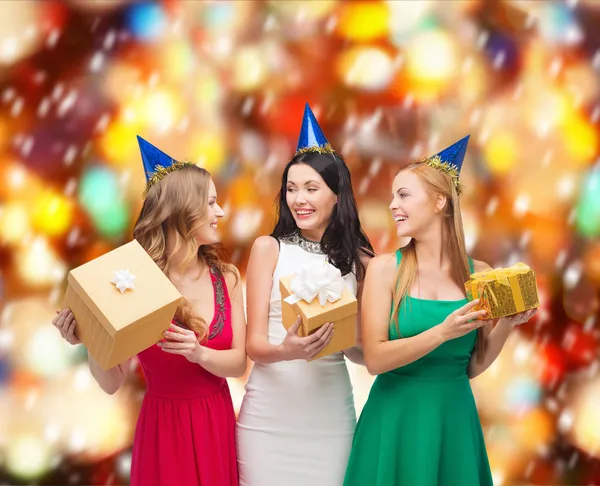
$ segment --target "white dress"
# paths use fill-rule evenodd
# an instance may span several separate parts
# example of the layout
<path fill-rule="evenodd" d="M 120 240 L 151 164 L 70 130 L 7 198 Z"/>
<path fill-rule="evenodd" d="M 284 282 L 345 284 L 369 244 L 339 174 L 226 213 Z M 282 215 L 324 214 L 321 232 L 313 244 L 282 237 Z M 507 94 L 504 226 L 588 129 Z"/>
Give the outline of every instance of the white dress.
<path fill-rule="evenodd" d="M 269 364 L 255 363 L 248 380 L 237 423 L 236 439 L 240 486 L 342 486 L 356 423 L 352 386 L 344 356 L 341 352 L 310 362 L 303 360 L 286 361 Z M 271 344 L 279 344 L 285 339 L 286 331 L 282 324 L 279 278 L 294 273 L 306 265 L 325 260 L 325 255 L 315 252 L 319 245 L 297 237 L 281 241 L 278 262 L 273 275 L 268 326 L 268 339 Z M 344 276 L 347 287 L 356 295 L 357 283 L 353 273 Z"/>

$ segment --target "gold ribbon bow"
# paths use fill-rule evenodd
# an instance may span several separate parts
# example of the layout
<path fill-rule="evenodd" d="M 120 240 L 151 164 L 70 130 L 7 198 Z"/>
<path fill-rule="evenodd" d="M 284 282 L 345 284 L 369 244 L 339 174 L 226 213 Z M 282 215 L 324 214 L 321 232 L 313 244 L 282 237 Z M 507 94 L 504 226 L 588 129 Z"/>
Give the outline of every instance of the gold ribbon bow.
<path fill-rule="evenodd" d="M 520 262 L 510 267 L 506 268 L 491 269 L 475 273 L 471 275 L 471 280 L 469 283 L 472 289 L 475 289 L 478 284 L 484 282 L 498 281 L 502 285 L 510 286 L 514 298 L 516 309 L 524 309 L 525 305 L 518 279 L 513 279 L 509 278 L 521 274 L 525 274 L 530 271 L 530 267 L 524 263 Z M 490 289 L 489 294 L 494 302 L 495 306 L 498 306 L 498 302 L 494 292 Z"/>

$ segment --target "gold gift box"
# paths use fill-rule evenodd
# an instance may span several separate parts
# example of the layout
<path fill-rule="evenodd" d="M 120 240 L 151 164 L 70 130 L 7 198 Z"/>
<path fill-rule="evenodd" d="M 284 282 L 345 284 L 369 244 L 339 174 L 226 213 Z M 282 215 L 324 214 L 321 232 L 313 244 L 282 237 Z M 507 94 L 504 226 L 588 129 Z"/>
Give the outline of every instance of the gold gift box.
<path fill-rule="evenodd" d="M 122 363 L 162 339 L 162 334 L 169 326 L 182 296 L 138 242 L 134 240 L 70 271 L 64 305 L 70 308 L 77 322 L 76 333 L 91 355 L 105 371 Z M 115 271 L 126 269 L 134 277 L 133 288 L 126 288 L 122 293 L 112 281 L 115 277 Z"/>
<path fill-rule="evenodd" d="M 319 303 L 319 299 L 315 298 L 310 304 L 303 300 L 291 305 L 284 300 L 292 294 L 291 283 L 295 275 L 280 278 L 280 287 L 282 306 L 282 321 L 285 328 L 289 329 L 296 321 L 299 314 L 303 320 L 298 332 L 298 336 L 305 337 L 314 333 L 323 325 L 329 322 L 334 322 L 334 332 L 330 342 L 324 349 L 309 361 L 333 354 L 356 345 L 356 339 L 357 299 L 345 285 L 341 298 L 335 302 L 327 302 L 324 307 Z"/>
<path fill-rule="evenodd" d="M 479 298 L 481 301 L 476 310 L 485 309 L 488 313 L 482 319 L 494 319 L 513 315 L 521 312 L 539 307 L 538 289 L 534 271 L 524 263 L 518 263 L 508 268 L 492 269 L 472 274 L 469 281 L 465 282 L 465 287 L 468 300 L 471 301 Z"/>

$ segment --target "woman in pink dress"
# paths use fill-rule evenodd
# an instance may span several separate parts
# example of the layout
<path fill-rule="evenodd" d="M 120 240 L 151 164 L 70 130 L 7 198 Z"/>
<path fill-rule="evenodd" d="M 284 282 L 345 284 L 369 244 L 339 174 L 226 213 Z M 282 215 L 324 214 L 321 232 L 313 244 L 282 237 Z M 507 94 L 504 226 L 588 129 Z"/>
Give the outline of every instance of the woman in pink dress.
<path fill-rule="evenodd" d="M 138 357 L 145 375 L 147 388 L 136 428 L 133 449 L 131 480 L 133 486 L 173 485 L 198 486 L 238 486 L 238 476 L 234 437 L 235 415 L 226 377 L 240 377 L 246 369 L 245 338 L 245 321 L 240 278 L 236 268 L 223 262 L 213 246 L 218 243 L 217 222 L 224 214 L 216 201 L 216 190 L 208 172 L 192 164 L 177 162 L 138 136 L 148 183 L 144 204 L 134 228 L 134 236 L 185 297 L 162 341 L 140 353 Z M 115 393 L 124 383 L 129 365 L 127 361 L 105 372 L 89 355 L 89 366 L 92 374 L 102 389 L 109 394 Z M 62 309 L 52 322 L 70 344 L 80 343 L 75 334 L 75 320 L 69 309 Z"/>

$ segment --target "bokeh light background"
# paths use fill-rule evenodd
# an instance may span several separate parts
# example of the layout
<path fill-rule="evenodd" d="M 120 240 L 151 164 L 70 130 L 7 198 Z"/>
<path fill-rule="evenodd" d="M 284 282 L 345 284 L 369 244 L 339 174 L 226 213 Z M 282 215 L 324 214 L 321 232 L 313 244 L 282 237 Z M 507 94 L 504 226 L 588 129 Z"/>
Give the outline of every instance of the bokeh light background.
<path fill-rule="evenodd" d="M 600 485 L 599 289 L 600 285 L 600 1 L 523 1 L 477 0 L 344 2 L 340 1 L 168 1 L 145 3 L 123 0 L 3 1 L 0 5 L 0 479 L 4 484 L 128 484 L 133 429 L 144 390 L 144 377 L 135 362 L 126 386 L 114 396 L 104 395 L 87 372 L 85 349 L 64 343 L 50 322 L 63 296 L 66 271 L 129 241 L 145 183 L 135 135 L 140 134 L 175 157 L 194 161 L 212 172 L 227 216 L 222 227 L 223 242 L 243 275 L 253 238 L 271 231 L 280 174 L 295 148 L 304 103 L 309 101 L 331 143 L 342 152 L 352 171 L 362 222 L 378 253 L 399 247 L 387 208 L 393 172 L 409 161 L 436 152 L 470 132 L 472 136 L 462 175 L 466 189 L 462 203 L 469 253 L 497 267 L 525 260 L 537 271 L 542 305 L 537 318 L 513 332 L 501 356 L 485 374 L 473 382 L 496 485 L 537 484 Z M 364 368 L 350 366 L 359 411 L 373 381 Z M 244 379 L 230 381 L 236 407 L 242 402 Z"/>

